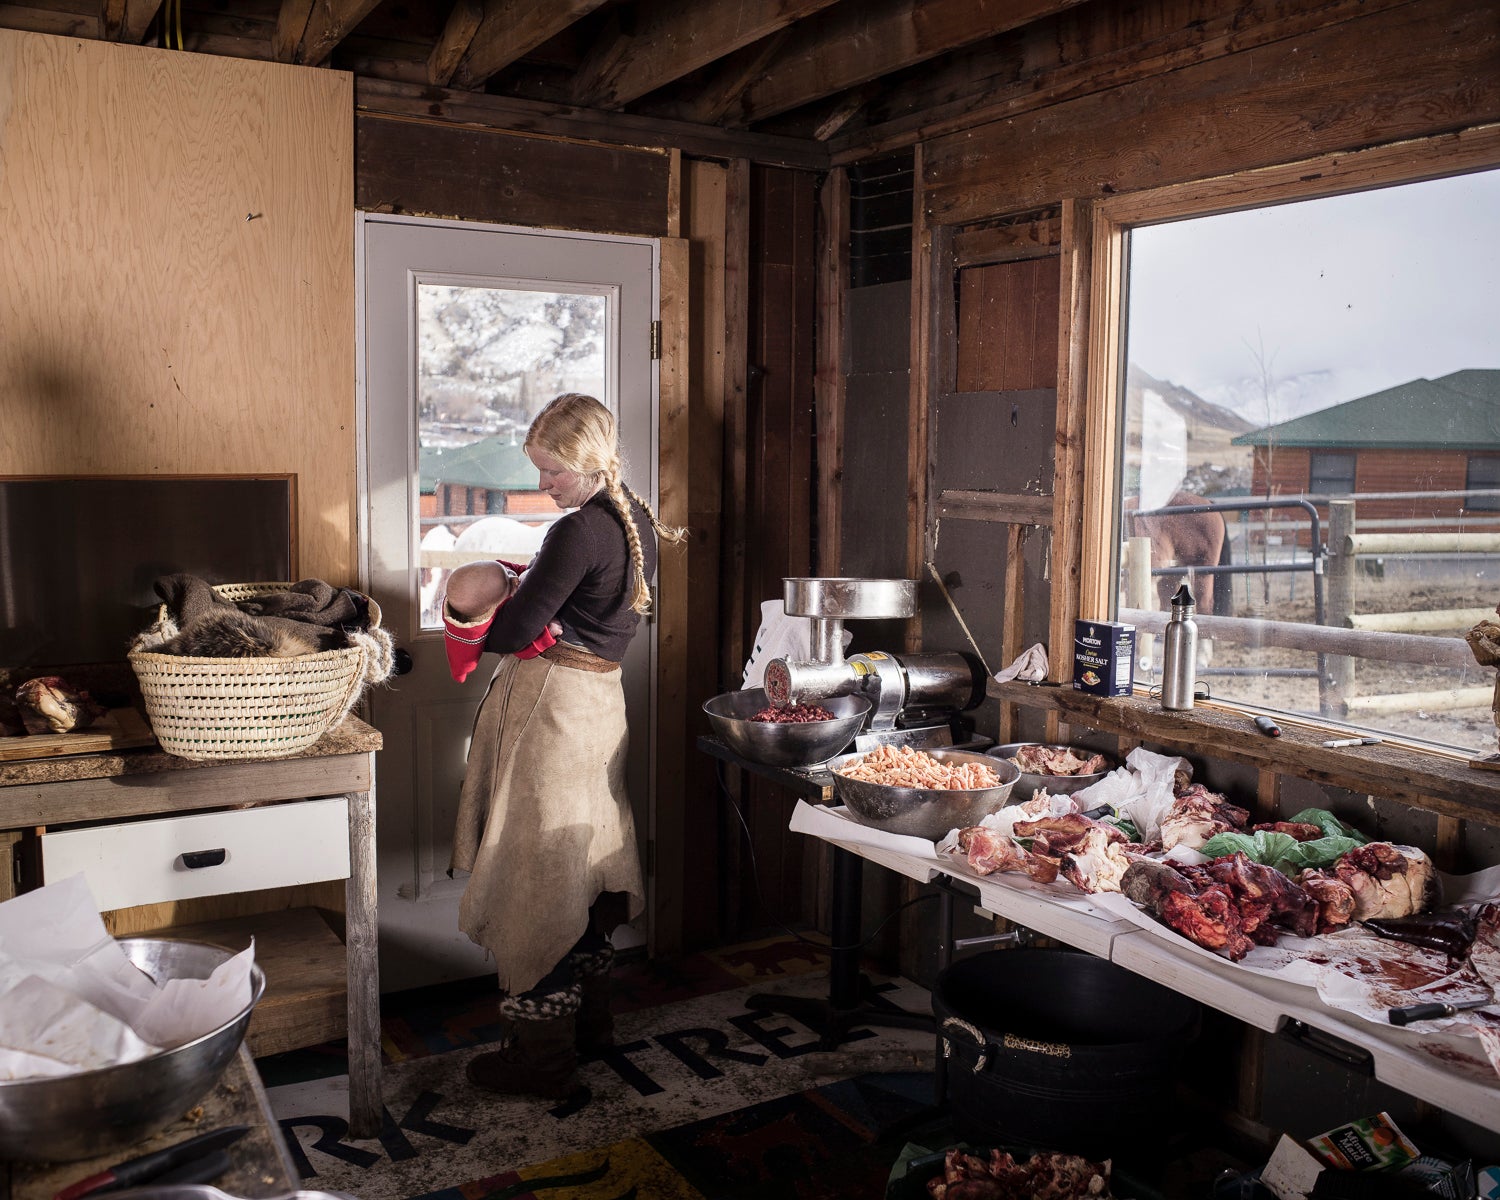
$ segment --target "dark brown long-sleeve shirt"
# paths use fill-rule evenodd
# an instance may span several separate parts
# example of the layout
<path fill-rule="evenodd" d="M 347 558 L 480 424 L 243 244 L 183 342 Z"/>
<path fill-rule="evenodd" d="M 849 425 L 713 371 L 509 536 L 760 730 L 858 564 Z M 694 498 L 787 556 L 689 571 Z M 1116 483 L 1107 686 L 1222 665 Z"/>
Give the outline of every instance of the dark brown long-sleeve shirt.
<path fill-rule="evenodd" d="M 522 574 L 515 594 L 499 610 L 485 640 L 485 650 L 510 654 L 525 647 L 555 619 L 563 626 L 561 641 L 570 642 L 610 661 L 621 662 L 641 618 L 629 605 L 635 583 L 628 545 L 619 514 L 606 494 L 602 491 L 552 525 L 530 567 Z M 631 500 L 631 510 L 642 544 L 648 581 L 655 573 L 657 557 L 655 533 L 643 511 Z"/>

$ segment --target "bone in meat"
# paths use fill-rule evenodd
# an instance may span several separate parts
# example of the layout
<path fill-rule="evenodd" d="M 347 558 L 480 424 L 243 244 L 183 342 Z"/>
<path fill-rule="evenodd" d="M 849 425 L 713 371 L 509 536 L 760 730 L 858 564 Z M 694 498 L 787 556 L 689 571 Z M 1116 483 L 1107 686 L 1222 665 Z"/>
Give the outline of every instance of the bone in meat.
<path fill-rule="evenodd" d="M 1436 899 L 1437 881 L 1434 869 L 1426 854 L 1418 848 L 1384 842 L 1372 842 L 1345 853 L 1333 865 L 1333 873 L 1351 888 L 1355 901 L 1355 920 L 1401 917 L 1428 910 Z"/>
<path fill-rule="evenodd" d="M 1321 870 L 1310 869 L 1302 871 L 1298 881 L 1305 891 L 1311 896 L 1318 906 L 1316 933 L 1323 933 L 1345 927 L 1352 921 L 1355 909 L 1355 899 L 1352 889 L 1342 880 Z"/>
<path fill-rule="evenodd" d="M 1044 845 L 1036 848 L 1049 855 L 1059 855 L 1074 852 L 1080 848 L 1093 829 L 1103 829 L 1107 841 L 1126 842 L 1126 836 L 1115 826 L 1102 824 L 1080 814 L 1075 813 L 1058 816 L 1045 817 L 1029 821 L 1018 821 L 1012 828 L 1015 837 L 1044 839 Z"/>

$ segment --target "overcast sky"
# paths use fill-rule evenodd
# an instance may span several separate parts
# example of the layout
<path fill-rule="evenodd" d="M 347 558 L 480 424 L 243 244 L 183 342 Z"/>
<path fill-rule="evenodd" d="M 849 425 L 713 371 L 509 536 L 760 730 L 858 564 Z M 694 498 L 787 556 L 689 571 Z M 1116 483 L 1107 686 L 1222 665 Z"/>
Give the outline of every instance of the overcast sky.
<path fill-rule="evenodd" d="M 1129 360 L 1149 374 L 1236 410 L 1257 425 L 1269 423 L 1255 348 L 1262 350 L 1276 390 L 1269 422 L 1280 421 L 1420 377 L 1434 378 L 1464 368 L 1500 366 L 1500 169 L 1470 175 L 1138 229 L 1131 242 Z"/>

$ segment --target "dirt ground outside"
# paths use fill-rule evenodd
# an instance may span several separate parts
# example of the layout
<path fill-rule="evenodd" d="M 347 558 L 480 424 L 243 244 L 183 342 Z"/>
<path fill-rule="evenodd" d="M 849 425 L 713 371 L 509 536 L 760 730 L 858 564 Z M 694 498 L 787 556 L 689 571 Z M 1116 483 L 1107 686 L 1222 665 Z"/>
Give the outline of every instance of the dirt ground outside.
<path fill-rule="evenodd" d="M 1360 660 L 1355 666 L 1351 696 L 1388 696 L 1459 689 L 1483 689 L 1483 700 L 1461 708 L 1413 706 L 1388 713 L 1333 718 L 1343 724 L 1477 754 L 1493 753 L 1500 744 L 1493 705 L 1496 670 L 1474 662 L 1463 637 L 1473 623 L 1431 635 L 1455 638 L 1465 650 L 1466 664 L 1463 668 Z M 1500 558 L 1459 562 L 1364 564 L 1356 579 L 1355 613 L 1379 613 L 1483 609 L 1493 613 L 1500 599 Z M 1213 640 L 1205 665 L 1201 654 L 1199 679 L 1209 686 L 1213 698 L 1262 706 L 1284 712 L 1317 716 L 1320 710 L 1316 654 L 1300 650 L 1237 644 L 1220 637 Z M 1315 608 L 1311 574 L 1234 576 L 1232 616 L 1314 623 Z M 1259 674 L 1269 670 L 1295 670 L 1295 675 Z M 1226 674 L 1225 668 L 1242 668 L 1254 674 Z"/>

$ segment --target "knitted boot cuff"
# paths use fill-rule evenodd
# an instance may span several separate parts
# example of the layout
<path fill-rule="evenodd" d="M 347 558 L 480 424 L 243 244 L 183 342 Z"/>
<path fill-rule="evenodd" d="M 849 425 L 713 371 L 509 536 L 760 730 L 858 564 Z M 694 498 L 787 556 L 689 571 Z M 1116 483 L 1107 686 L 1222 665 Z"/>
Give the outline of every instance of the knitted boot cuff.
<path fill-rule="evenodd" d="M 576 979 L 606 974 L 611 969 L 615 956 L 614 946 L 606 943 L 602 949 L 596 952 L 582 952 L 571 954 L 567 961 Z"/>
<path fill-rule="evenodd" d="M 538 1021 L 570 1016 L 576 1014 L 581 1004 L 582 986 L 576 983 L 558 991 L 539 995 L 528 993 L 517 996 L 508 995 L 500 999 L 499 1008 L 502 1015 L 516 1021 Z"/>

